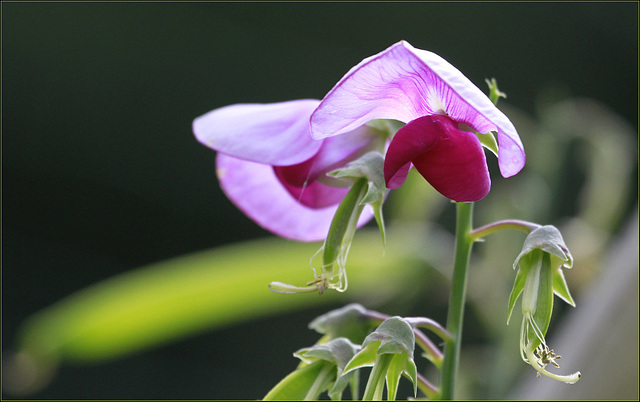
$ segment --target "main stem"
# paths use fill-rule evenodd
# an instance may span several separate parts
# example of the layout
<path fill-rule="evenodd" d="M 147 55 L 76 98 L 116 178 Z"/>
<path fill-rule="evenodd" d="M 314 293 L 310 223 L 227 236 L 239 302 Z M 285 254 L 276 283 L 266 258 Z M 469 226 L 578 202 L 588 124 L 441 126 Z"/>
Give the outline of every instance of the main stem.
<path fill-rule="evenodd" d="M 445 342 L 444 357 L 441 373 L 442 377 L 440 388 L 441 399 L 450 400 L 454 398 L 454 387 L 459 360 L 460 348 L 462 337 L 463 320 L 466 292 L 467 272 L 473 241 L 469 235 L 472 229 L 473 203 L 462 203 L 457 203 L 455 256 L 447 322 L 447 329 L 452 336 L 452 340 Z"/>

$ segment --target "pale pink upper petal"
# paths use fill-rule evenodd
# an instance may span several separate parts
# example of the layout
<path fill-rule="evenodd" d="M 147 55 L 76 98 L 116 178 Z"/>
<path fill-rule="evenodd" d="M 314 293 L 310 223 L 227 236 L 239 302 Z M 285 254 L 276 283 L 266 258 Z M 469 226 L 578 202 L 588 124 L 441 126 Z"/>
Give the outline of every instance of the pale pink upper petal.
<path fill-rule="evenodd" d="M 305 99 L 278 103 L 264 104 L 236 104 L 213 110 L 195 119 L 193 123 L 193 131 L 197 139 L 205 145 L 219 152 L 245 160 L 273 165 L 289 165 L 299 163 L 312 157 L 323 143 L 310 137 L 309 128 L 309 117 L 320 101 L 311 99 Z"/>
<path fill-rule="evenodd" d="M 219 153 L 216 160 L 216 170 L 221 187 L 227 196 L 241 211 L 258 224 L 267 230 L 282 237 L 299 241 L 318 241 L 326 238 L 333 217 L 337 209 L 338 204 L 329 207 L 316 209 L 307 207 L 300 203 L 285 189 L 276 176 L 271 166 L 239 159 Z M 362 226 L 374 216 L 370 207 L 366 205 L 359 219 L 358 226 Z M 344 192 L 345 188 L 335 188 L 335 192 Z"/>
<path fill-rule="evenodd" d="M 491 101 L 487 96 L 457 69 L 435 53 L 415 48 L 405 41 L 400 41 L 382 52 L 366 59 L 351 69 L 325 97 L 311 116 L 311 133 L 314 138 L 320 139 L 347 132 L 374 119 L 395 119 L 406 123 L 422 116 L 437 114 L 446 115 L 458 123 L 464 123 L 481 133 L 498 132 L 499 152 L 499 164 L 502 175 L 506 177 L 514 175 L 524 166 L 525 160 L 524 148 L 512 123 Z"/>

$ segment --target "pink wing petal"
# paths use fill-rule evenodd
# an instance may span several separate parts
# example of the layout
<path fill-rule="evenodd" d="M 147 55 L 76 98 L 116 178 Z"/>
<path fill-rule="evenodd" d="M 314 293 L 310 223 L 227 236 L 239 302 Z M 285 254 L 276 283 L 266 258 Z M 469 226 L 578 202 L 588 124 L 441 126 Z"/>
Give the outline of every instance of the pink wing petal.
<path fill-rule="evenodd" d="M 428 150 L 412 160 L 413 164 L 421 175 L 439 192 L 448 198 L 458 202 L 475 202 L 485 197 L 489 192 L 491 183 L 484 151 L 476 135 L 470 132 L 458 130 L 452 121 L 445 117 L 437 116 L 433 118 L 427 117 L 416 120 L 408 124 L 415 136 L 422 132 L 433 132 L 440 136 L 438 142 Z"/>
<path fill-rule="evenodd" d="M 268 104 L 236 104 L 216 109 L 195 119 L 193 123 L 193 131 L 197 139 L 205 145 L 221 153 L 250 161 L 274 165 L 287 165 L 299 163 L 312 157 L 318 150 L 322 143 L 311 138 L 309 134 L 309 117 L 320 101 L 308 99 Z"/>
<path fill-rule="evenodd" d="M 319 209 L 308 208 L 297 201 L 281 184 L 277 178 L 271 166 L 242 160 L 222 154 L 217 154 L 217 173 L 221 187 L 229 199 L 244 213 L 259 225 L 271 232 L 282 237 L 298 241 L 318 241 L 326 238 L 331 221 L 338 205 Z M 362 226 L 374 216 L 368 205 L 362 213 L 357 226 Z M 345 191 L 337 187 L 335 191 Z"/>
<path fill-rule="evenodd" d="M 517 173 L 524 166 L 525 160 L 524 148 L 514 127 L 507 117 L 492 103 L 488 97 L 457 69 L 435 53 L 415 48 L 405 41 L 400 41 L 378 54 L 365 59 L 349 71 L 324 98 L 311 117 L 311 133 L 314 138 L 320 139 L 347 132 L 371 120 L 381 118 L 398 120 L 406 123 L 422 116 L 437 114 L 447 115 L 458 123 L 464 123 L 481 133 L 498 131 L 500 169 L 503 176 L 508 177 Z"/>

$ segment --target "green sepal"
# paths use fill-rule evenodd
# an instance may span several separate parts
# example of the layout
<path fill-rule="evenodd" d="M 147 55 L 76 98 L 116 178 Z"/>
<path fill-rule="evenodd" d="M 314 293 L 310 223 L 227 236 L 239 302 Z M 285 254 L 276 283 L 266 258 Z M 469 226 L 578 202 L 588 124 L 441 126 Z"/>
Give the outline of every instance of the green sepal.
<path fill-rule="evenodd" d="M 574 307 L 577 306 L 576 305 L 570 293 L 561 267 L 559 267 L 553 270 L 553 289 L 555 294 L 567 303 Z"/>
<path fill-rule="evenodd" d="M 399 381 L 402 374 L 404 371 L 410 377 L 414 386 L 414 398 L 417 394 L 417 369 L 413 358 L 409 358 L 406 352 L 401 353 L 393 356 L 391 361 L 387 370 L 387 388 L 388 400 L 395 400 Z"/>
<path fill-rule="evenodd" d="M 360 203 L 363 205 L 370 204 L 374 211 L 374 215 L 382 236 L 383 244 L 386 244 L 386 239 L 384 222 L 382 214 L 382 207 L 387 191 L 383 173 L 384 157 L 378 151 L 372 151 L 365 154 L 359 158 L 349 163 L 344 167 L 328 173 L 329 176 L 336 178 L 350 178 L 356 180 L 362 178 L 366 178 L 368 182 L 368 187 L 364 196 Z"/>
<path fill-rule="evenodd" d="M 310 328 L 323 335 L 329 339 L 344 337 L 357 344 L 361 344 L 369 333 L 373 327 L 366 315 L 366 310 L 361 304 L 353 303 L 324 314 L 314 319 L 308 326 Z"/>
<path fill-rule="evenodd" d="M 343 374 L 344 375 L 362 367 L 370 367 L 374 365 L 378 355 L 379 342 L 373 342 L 362 348 L 351 360 L 345 367 Z"/>
<path fill-rule="evenodd" d="M 539 277 L 537 292 L 537 301 L 535 311 L 533 314 L 533 318 L 543 337 L 546 335 L 551 319 L 553 308 L 553 275 L 551 267 L 550 256 L 548 253 L 542 253 L 542 263 L 540 264 Z M 542 341 L 531 327 L 529 330 L 528 337 L 530 343 L 529 347 L 534 348 Z M 530 277 L 533 273 L 534 269 L 530 269 Z"/>
<path fill-rule="evenodd" d="M 508 313 L 507 324 L 509 324 L 513 309 L 517 300 L 524 289 L 525 281 L 528 271 L 529 265 L 520 264 L 520 269 L 518 269 L 514 283 L 511 293 L 509 297 L 508 308 Z"/>
<path fill-rule="evenodd" d="M 324 343 L 313 345 L 313 346 L 301 349 L 294 353 L 295 356 L 309 364 L 317 360 L 326 360 L 335 364 L 341 371 L 345 366 L 360 349 L 359 345 L 354 344 L 346 338 L 340 337 Z"/>
<path fill-rule="evenodd" d="M 384 135 L 388 138 L 393 137 L 399 129 L 403 127 L 406 124 L 397 120 L 385 119 L 375 119 L 370 121 L 366 125 L 378 131 Z"/>
<path fill-rule="evenodd" d="M 357 179 L 347 194 L 340 203 L 332 220 L 327 237 L 323 245 L 323 271 L 328 267 L 331 271 L 333 268 L 333 264 L 337 259 L 339 254 L 345 250 L 344 243 L 350 244 L 359 217 L 361 212 L 360 200 L 362 199 L 364 187 L 366 183 L 364 179 Z"/>
<path fill-rule="evenodd" d="M 489 150 L 498 158 L 498 144 L 496 138 L 497 132 L 493 131 L 484 134 L 480 133 L 475 132 L 475 133 L 481 144 L 481 145 Z"/>
<path fill-rule="evenodd" d="M 550 225 L 545 225 L 533 230 L 526 238 L 521 251 L 513 264 L 515 270 L 521 258 L 525 255 L 536 249 L 540 249 L 557 257 L 557 259 L 553 259 L 553 266 L 561 266 L 565 268 L 571 268 L 573 264 L 573 258 L 564 241 L 558 229 Z"/>
<path fill-rule="evenodd" d="M 318 360 L 313 363 L 297 369 L 289 374 L 284 378 L 273 388 L 269 392 L 262 400 L 304 400 L 308 393 L 310 388 L 314 385 L 315 381 L 327 364 L 332 364 L 322 360 Z"/>
<path fill-rule="evenodd" d="M 398 354 L 406 351 L 411 356 L 413 356 L 415 345 L 415 337 L 412 326 L 406 321 L 400 317 L 396 316 L 387 319 L 373 332 L 366 337 L 362 345 L 363 347 L 367 346 L 370 342 L 381 341 L 380 347 L 377 354 Z"/>

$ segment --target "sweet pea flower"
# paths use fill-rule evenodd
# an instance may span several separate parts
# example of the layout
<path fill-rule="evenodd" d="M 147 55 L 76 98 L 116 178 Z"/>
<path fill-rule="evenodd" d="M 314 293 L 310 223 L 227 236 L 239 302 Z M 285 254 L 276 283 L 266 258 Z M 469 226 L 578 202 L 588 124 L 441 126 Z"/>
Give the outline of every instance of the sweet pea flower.
<path fill-rule="evenodd" d="M 229 199 L 250 218 L 264 228 L 284 238 L 301 241 L 317 241 L 325 238 L 338 205 L 349 189 L 350 181 L 330 177 L 325 174 L 374 149 L 382 148 L 385 139 L 368 126 L 357 127 L 347 136 L 315 140 L 309 134 L 309 117 L 320 101 L 311 99 L 304 99 L 285 102 L 266 104 L 237 104 L 215 109 L 195 119 L 193 123 L 193 131 L 199 142 L 217 151 L 216 172 L 222 189 Z M 359 227 L 369 221 L 374 214 L 368 206 L 359 218 Z"/>
<path fill-rule="evenodd" d="M 484 198 L 490 190 L 490 178 L 482 143 L 495 143 L 492 134 L 497 133 L 499 166 L 502 176 L 509 177 L 519 172 L 525 164 L 525 155 L 522 143 L 513 125 L 485 94 L 458 70 L 441 57 L 431 52 L 415 48 L 405 41 L 400 41 L 380 53 L 365 59 L 349 71 L 324 98 L 311 117 L 311 133 L 314 138 L 321 139 L 343 134 L 374 119 L 393 119 L 406 123 L 396 134 L 390 144 L 385 157 L 384 172 L 386 184 L 389 189 L 395 189 L 403 184 L 412 165 L 441 194 L 457 202 L 473 202 Z"/>

